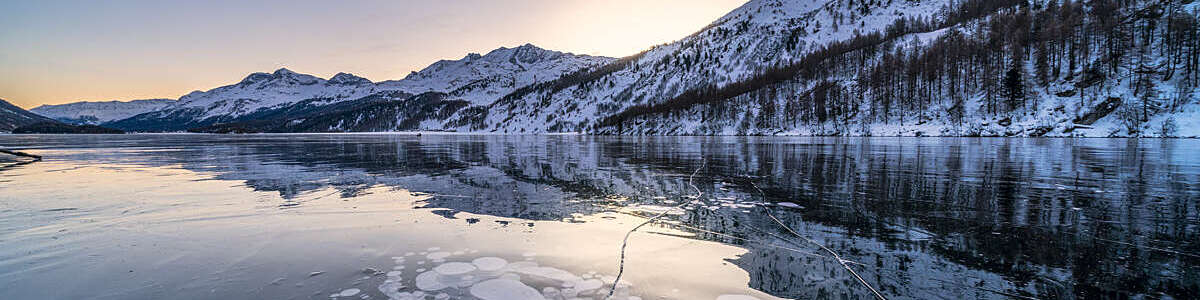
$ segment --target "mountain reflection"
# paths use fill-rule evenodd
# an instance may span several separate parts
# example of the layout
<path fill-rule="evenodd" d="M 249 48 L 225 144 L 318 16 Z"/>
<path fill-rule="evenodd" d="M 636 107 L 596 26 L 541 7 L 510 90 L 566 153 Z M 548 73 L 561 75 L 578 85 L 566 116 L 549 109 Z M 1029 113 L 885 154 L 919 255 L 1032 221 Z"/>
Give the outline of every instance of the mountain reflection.
<path fill-rule="evenodd" d="M 350 200 L 372 187 L 386 186 L 430 195 L 420 206 L 452 219 L 459 212 L 529 220 L 574 221 L 575 217 L 644 204 L 667 206 L 695 194 L 688 183 L 691 172 L 701 169 L 693 182 L 705 196 L 698 200 L 709 205 L 720 199 L 793 203 L 800 208 L 773 206 L 738 209 L 691 209 L 660 225 L 695 233 L 694 238 L 735 244 L 750 251 L 732 262 L 750 273 L 751 287 L 780 297 L 805 299 L 868 298 L 872 296 L 839 265 L 813 245 L 791 235 L 763 213 L 768 208 L 787 226 L 838 252 L 883 294 L 898 298 L 1062 298 L 1200 297 L 1200 204 L 1200 158 L 1193 155 L 1197 141 L 1137 140 L 749 138 L 635 138 L 560 136 L 475 136 L 309 135 L 293 136 L 205 137 L 205 142 L 189 137 L 156 137 L 153 151 L 138 160 L 214 174 L 216 179 L 241 181 L 255 190 L 277 192 L 286 201 L 305 193 L 333 188 L 341 198 Z M 115 146 L 110 142 L 97 141 L 96 147 Z"/>

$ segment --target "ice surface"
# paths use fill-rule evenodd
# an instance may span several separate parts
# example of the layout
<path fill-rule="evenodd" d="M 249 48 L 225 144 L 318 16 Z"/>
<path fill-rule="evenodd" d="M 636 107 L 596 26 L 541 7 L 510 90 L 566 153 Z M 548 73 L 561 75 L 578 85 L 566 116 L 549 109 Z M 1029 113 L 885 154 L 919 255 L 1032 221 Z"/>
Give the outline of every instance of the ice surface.
<path fill-rule="evenodd" d="M 377 288 L 390 299 L 401 300 L 456 299 L 509 300 L 535 299 L 554 300 L 639 300 L 643 298 L 633 295 L 633 284 L 623 281 L 614 287 L 615 276 L 589 271 L 580 275 L 555 267 L 539 265 L 536 261 L 524 261 L 512 262 L 500 257 L 483 256 L 466 261 L 455 261 L 435 264 L 430 271 L 418 270 L 419 275 L 406 280 L 402 271 L 386 272 L 387 279 Z M 722 295 L 718 300 L 738 300 L 757 299 L 749 295 Z M 355 289 L 348 289 L 332 297 L 354 296 L 362 292 Z M 522 257 L 533 258 L 537 254 L 527 253 Z M 404 284 L 411 279 L 412 287 Z M 613 297 L 608 297 L 609 291 L 613 291 Z"/>

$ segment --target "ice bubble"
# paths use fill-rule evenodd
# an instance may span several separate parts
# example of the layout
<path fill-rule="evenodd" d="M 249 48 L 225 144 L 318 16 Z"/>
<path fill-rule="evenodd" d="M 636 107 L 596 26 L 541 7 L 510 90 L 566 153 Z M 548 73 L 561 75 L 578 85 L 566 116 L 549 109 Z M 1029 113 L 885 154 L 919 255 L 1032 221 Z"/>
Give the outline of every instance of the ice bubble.
<path fill-rule="evenodd" d="M 493 272 L 502 270 L 505 266 L 509 265 L 507 261 L 501 258 L 493 257 L 482 257 L 474 260 L 472 262 L 480 271 L 489 272 Z"/>
<path fill-rule="evenodd" d="M 431 247 L 427 249 L 428 251 L 432 252 L 434 251 L 438 251 L 442 249 L 439 247 Z"/>
<path fill-rule="evenodd" d="M 459 262 L 453 262 L 440 265 L 434 268 L 434 271 L 441 275 L 446 276 L 457 276 L 466 274 L 472 272 L 476 270 L 475 266 L 471 264 Z"/>
<path fill-rule="evenodd" d="M 387 272 L 386 275 L 388 277 L 398 277 L 402 275 L 402 272 L 400 271 L 389 271 L 391 272 Z"/>
<path fill-rule="evenodd" d="M 559 290 L 553 287 L 547 287 L 542 290 L 542 292 L 543 296 L 547 298 L 554 299 L 558 298 L 561 295 Z"/>
<path fill-rule="evenodd" d="M 434 252 L 427 255 L 425 257 L 431 260 L 443 260 L 452 255 L 451 254 L 450 252 Z"/>
<path fill-rule="evenodd" d="M 360 293 L 361 291 L 360 289 L 352 288 L 344 290 L 337 294 L 340 297 L 349 297 L 354 296 Z"/>
<path fill-rule="evenodd" d="M 444 289 L 448 287 L 447 285 L 438 280 L 438 273 L 431 271 L 422 273 L 415 278 L 416 287 L 421 290 L 426 291 L 436 291 Z"/>
<path fill-rule="evenodd" d="M 578 296 L 580 294 L 575 289 L 571 288 L 563 288 L 565 289 L 561 290 L 561 295 L 565 298 L 573 298 Z"/>
<path fill-rule="evenodd" d="M 583 279 L 569 272 L 563 270 L 550 267 L 528 267 L 512 270 L 519 274 L 528 275 L 535 279 L 563 282 L 576 282 L 581 281 Z"/>
<path fill-rule="evenodd" d="M 539 265 L 535 262 L 529 261 L 523 261 L 519 262 L 515 262 L 511 263 L 506 266 L 507 269 L 513 271 L 525 268 L 531 268 L 536 267 Z"/>
<path fill-rule="evenodd" d="M 584 280 L 576 284 L 575 289 L 581 292 L 591 291 L 603 287 L 604 282 L 598 279 L 587 279 L 589 280 Z"/>
<path fill-rule="evenodd" d="M 403 287 L 397 283 L 385 283 L 379 287 L 380 292 L 382 293 L 390 299 L 402 299 L 403 295 L 398 291 Z"/>
<path fill-rule="evenodd" d="M 794 203 L 788 202 L 781 202 L 777 204 L 780 206 L 792 208 L 798 208 L 796 209 L 803 208 L 799 205 Z"/>
<path fill-rule="evenodd" d="M 747 295 L 739 295 L 728 294 L 724 295 L 717 296 L 717 300 L 759 300 L 758 298 Z"/>
<path fill-rule="evenodd" d="M 470 289 L 470 294 L 483 300 L 543 300 L 545 299 L 539 291 L 518 281 L 503 279 L 493 279 L 473 285 Z"/>

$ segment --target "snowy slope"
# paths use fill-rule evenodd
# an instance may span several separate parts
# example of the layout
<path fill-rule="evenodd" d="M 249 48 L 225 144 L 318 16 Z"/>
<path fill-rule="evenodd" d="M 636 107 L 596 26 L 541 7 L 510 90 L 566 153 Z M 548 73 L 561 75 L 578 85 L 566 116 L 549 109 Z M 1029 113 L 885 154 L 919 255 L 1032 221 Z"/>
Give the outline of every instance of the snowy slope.
<path fill-rule="evenodd" d="M 852 38 L 856 32 L 882 31 L 896 19 L 904 17 L 928 18 L 951 0 L 899 1 L 800 0 L 796 1 L 768 0 L 754 0 L 733 11 L 697 33 L 676 42 L 654 48 L 606 67 L 616 68 L 566 87 L 546 88 L 495 104 L 484 114 L 475 117 L 474 125 L 454 129 L 462 130 L 528 133 L 563 131 L 583 131 L 599 119 L 634 105 L 660 102 L 693 88 L 709 85 L 721 86 L 745 79 L 768 68 L 786 63 L 827 43 Z"/>
<path fill-rule="evenodd" d="M 15 128 L 27 125 L 46 122 L 57 123 L 56 121 L 27 111 L 8 102 L 0 98 L 0 132 L 10 132 Z"/>
<path fill-rule="evenodd" d="M 283 67 L 272 73 L 253 73 L 237 84 L 226 86 L 203 92 L 197 91 L 181 97 L 178 102 L 164 110 L 175 110 L 189 108 L 204 108 L 203 118 L 219 116 L 237 116 L 249 113 L 258 109 L 276 107 L 307 99 L 324 98 L 331 102 L 360 98 L 373 93 L 374 89 L 369 80 L 349 74 L 341 73 L 328 80 L 311 75 L 296 73 Z"/>
<path fill-rule="evenodd" d="M 435 63 L 418 72 L 414 72 L 402 80 L 381 82 L 379 85 L 382 89 L 403 91 L 412 94 L 431 92 L 446 93 L 451 97 L 469 101 L 475 105 L 486 105 L 518 88 L 539 82 L 554 80 L 565 74 L 579 70 L 612 62 L 613 58 L 573 54 L 548 50 L 529 44 L 514 48 L 500 48 L 483 55 L 472 53 L 459 60 L 443 60 Z"/>
<path fill-rule="evenodd" d="M 332 103 L 363 98 L 377 92 L 374 84 L 367 79 L 341 72 L 328 80 L 310 75 L 298 73 L 282 68 L 272 73 L 253 73 L 238 83 L 220 87 L 206 91 L 196 91 L 182 97 L 171 105 L 158 110 L 105 124 L 111 127 L 132 131 L 177 131 L 227 121 L 262 110 L 282 108 L 303 101 L 322 103 Z"/>
<path fill-rule="evenodd" d="M 166 99 L 150 99 L 148 100 L 136 100 L 124 102 L 120 101 L 94 102 L 80 102 L 57 105 L 44 105 L 31 109 L 31 112 L 71 124 L 87 124 L 94 125 L 124 119 L 136 115 L 160 109 L 173 104 L 176 100 Z"/>
<path fill-rule="evenodd" d="M 517 88 L 539 82 L 557 79 L 564 74 L 612 61 L 611 58 L 578 55 L 542 49 L 529 44 L 515 48 L 501 48 L 484 55 L 472 54 L 457 61 L 440 61 L 401 80 L 376 83 L 364 78 L 342 72 L 327 80 L 319 77 L 294 72 L 287 69 L 280 69 L 272 73 L 252 73 L 239 83 L 204 91 L 197 91 L 184 96 L 171 105 L 155 111 L 112 122 L 108 126 L 133 131 L 177 131 L 236 121 L 240 122 L 249 121 L 259 115 L 277 115 L 269 112 L 296 110 L 298 105 L 309 111 L 314 107 L 379 96 L 404 100 L 408 97 L 395 97 L 395 91 L 414 95 L 430 92 L 443 93 L 456 100 L 466 100 L 478 104 L 486 104 Z M 405 116 L 380 116 L 380 118 L 405 118 Z"/>

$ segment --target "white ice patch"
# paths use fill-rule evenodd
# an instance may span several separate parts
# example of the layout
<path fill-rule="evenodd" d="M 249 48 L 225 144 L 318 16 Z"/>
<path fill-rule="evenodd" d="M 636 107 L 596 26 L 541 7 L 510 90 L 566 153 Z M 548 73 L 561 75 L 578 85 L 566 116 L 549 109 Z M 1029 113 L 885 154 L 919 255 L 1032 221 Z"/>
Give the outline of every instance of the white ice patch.
<path fill-rule="evenodd" d="M 522 261 L 510 263 L 507 259 L 496 257 L 479 257 L 467 262 L 450 262 L 435 264 L 430 271 L 418 270 L 419 274 L 406 280 L 403 272 L 395 271 L 386 273 L 387 279 L 379 286 L 379 290 L 390 299 L 404 300 L 429 299 L 514 299 L 518 300 L 525 299 L 563 300 L 572 299 L 605 299 L 612 287 L 612 276 L 602 276 L 593 272 L 586 278 L 558 268 L 542 266 L 533 261 Z M 625 300 L 638 298 L 630 296 L 632 284 L 620 283 L 611 299 Z M 523 256 L 528 259 L 533 258 L 537 254 L 529 253 Z M 406 281 L 412 282 L 411 286 L 405 284 Z"/>
<path fill-rule="evenodd" d="M 539 264 L 531 260 L 513 262 L 497 257 L 479 257 L 468 261 L 437 263 L 428 271 L 418 268 L 416 277 L 404 277 L 405 273 L 400 271 L 386 272 L 387 279 L 377 288 L 389 299 L 400 300 L 445 300 L 449 299 L 516 300 L 639 300 L 643 298 L 632 295 L 633 285 L 624 281 L 614 286 L 615 276 L 599 274 L 594 271 L 578 275 L 565 270 Z M 723 295 L 717 300 L 756 300 L 756 298 L 744 295 Z M 361 290 L 347 289 L 330 297 L 347 297 L 360 295 Z M 524 257 L 529 260 L 537 255 L 528 252 Z M 404 269 L 401 265 L 392 268 L 396 270 Z M 609 291 L 613 291 L 613 297 L 608 297 Z"/>
<path fill-rule="evenodd" d="M 353 288 L 344 290 L 337 294 L 332 295 L 333 298 L 340 297 L 351 297 L 359 294 L 361 291 L 360 289 Z"/>

